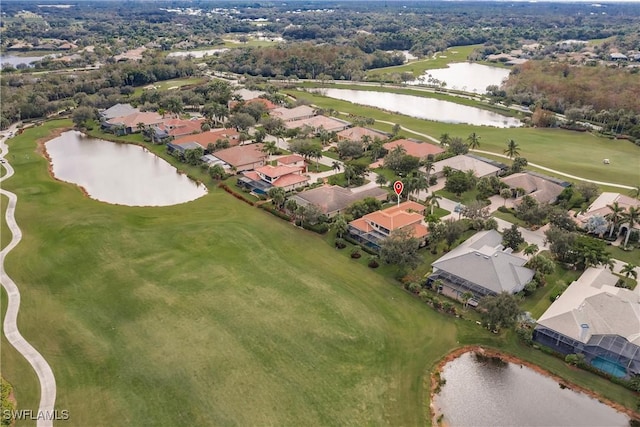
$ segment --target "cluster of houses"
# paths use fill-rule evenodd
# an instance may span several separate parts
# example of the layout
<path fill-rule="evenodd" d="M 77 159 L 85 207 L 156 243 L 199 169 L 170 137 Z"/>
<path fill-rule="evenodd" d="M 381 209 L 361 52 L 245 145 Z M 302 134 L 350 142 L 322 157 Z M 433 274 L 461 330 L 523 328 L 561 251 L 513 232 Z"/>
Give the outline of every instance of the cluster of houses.
<path fill-rule="evenodd" d="M 273 187 L 282 187 L 299 206 L 314 205 L 329 218 L 341 213 L 355 202 L 368 198 L 384 201 L 388 198 L 389 192 L 383 188 L 348 189 L 338 186 L 326 185 L 301 191 L 310 181 L 305 159 L 297 154 L 279 156 L 271 163 L 262 143 L 240 144 L 239 133 L 232 129 L 213 129 L 201 132 L 203 119 L 184 119 L 163 116 L 154 112 L 142 112 L 127 104 L 117 104 L 101 113 L 102 127 L 124 133 L 133 133 L 150 128 L 158 139 L 168 139 L 168 149 L 182 151 L 198 147 L 208 151 L 201 159 L 209 165 L 218 164 L 239 174 L 238 184 L 257 194 L 265 194 Z M 589 363 L 614 375 L 622 377 L 640 373 L 640 293 L 614 287 L 618 278 L 606 270 L 590 268 L 557 299 L 538 321 L 534 335 L 535 340 L 564 354 L 582 353 Z M 518 293 L 533 279 L 535 272 L 525 266 L 527 259 L 502 245 L 502 235 L 493 229 L 476 234 L 434 262 L 427 283 L 437 288 L 438 292 L 455 299 L 465 299 L 473 307 L 483 297 L 503 292 Z M 430 232 L 424 218 L 425 206 L 412 200 L 365 215 L 348 223 L 349 235 L 364 246 L 376 249 L 396 230 L 405 230 L 424 246 Z M 248 102 L 263 102 L 272 116 L 281 118 L 287 128 L 309 127 L 314 133 L 323 130 L 336 132 L 338 140 L 387 139 L 388 134 L 362 127 L 351 127 L 349 122 L 319 115 L 310 107 L 280 108 L 261 98 L 253 97 Z M 569 183 L 532 172 L 523 172 L 501 177 L 502 182 L 513 190 L 516 205 L 526 194 L 541 203 L 553 203 Z M 434 162 L 433 175 L 442 176 L 446 170 L 471 171 L 479 178 L 504 175 L 508 168 L 505 164 L 470 154 L 464 154 Z M 583 226 L 594 215 L 607 216 L 614 201 L 625 209 L 631 206 L 640 207 L 640 201 L 619 194 L 603 192 L 586 211 L 575 215 L 576 221 Z M 389 152 L 401 146 L 407 154 L 421 159 L 443 153 L 442 147 L 412 139 L 400 139 L 383 144 Z M 230 147 L 209 152 L 208 147 L 221 139 L 228 141 Z M 629 225 L 621 224 L 618 233 L 625 233 Z"/>

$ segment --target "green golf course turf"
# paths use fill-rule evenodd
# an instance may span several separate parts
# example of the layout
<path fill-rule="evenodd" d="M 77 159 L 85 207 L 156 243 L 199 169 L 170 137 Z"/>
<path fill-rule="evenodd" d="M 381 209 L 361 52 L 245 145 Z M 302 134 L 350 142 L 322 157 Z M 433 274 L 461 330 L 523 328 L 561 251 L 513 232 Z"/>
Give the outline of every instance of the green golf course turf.
<path fill-rule="evenodd" d="M 36 150 L 35 140 L 68 123 L 57 121 L 25 132 L 10 141 L 10 158 L 17 174 L 2 185 L 19 196 L 16 216 L 24 234 L 21 244 L 7 257 L 7 271 L 21 288 L 22 302 L 19 323 L 23 336 L 41 352 L 55 371 L 58 389 L 57 409 L 69 410 L 71 426 L 162 425 L 360 425 L 365 424 L 428 425 L 428 375 L 438 360 L 454 348 L 467 344 L 490 345 L 522 357 L 630 407 L 636 404 L 633 393 L 592 374 L 568 368 L 564 362 L 520 344 L 512 333 L 493 335 L 471 321 L 441 315 L 400 289 L 391 277 L 339 254 L 323 237 L 295 227 L 210 185 L 210 193 L 194 202 L 169 207 L 147 208 L 117 206 L 90 200 L 74 185 L 52 180 L 47 170 L 47 162 Z M 26 363 L 2 337 L 2 375 L 14 386 L 19 409 L 36 409 L 39 395 L 37 379 Z"/>
<path fill-rule="evenodd" d="M 409 129 L 438 138 L 444 133 L 448 133 L 452 137 L 458 136 L 465 140 L 469 134 L 475 131 L 480 138 L 479 149 L 503 154 L 508 140 L 512 139 L 516 141 L 520 155 L 531 162 L 569 174 L 588 179 L 632 186 L 640 184 L 640 174 L 638 166 L 640 155 L 640 148 L 627 140 L 613 140 L 586 133 L 569 131 L 561 129 L 517 128 L 500 128 L 435 122 L 392 113 L 373 108 L 302 91 L 286 91 L 297 97 L 306 100 L 319 107 L 397 123 Z M 383 123 L 374 127 L 388 132 L 392 127 Z M 402 130 L 400 134 L 408 137 L 425 138 Z M 610 164 L 602 164 L 605 158 L 610 159 Z M 503 162 L 510 163 L 509 159 L 502 159 Z"/>

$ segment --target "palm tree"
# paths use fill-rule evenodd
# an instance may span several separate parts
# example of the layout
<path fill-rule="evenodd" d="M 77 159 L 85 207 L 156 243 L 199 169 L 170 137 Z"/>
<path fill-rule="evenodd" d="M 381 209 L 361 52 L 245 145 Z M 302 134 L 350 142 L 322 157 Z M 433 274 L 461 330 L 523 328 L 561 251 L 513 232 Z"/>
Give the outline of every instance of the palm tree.
<path fill-rule="evenodd" d="M 638 275 L 636 270 L 637 266 L 637 265 L 630 263 L 628 263 L 620 270 L 620 274 L 624 274 L 626 278 L 632 277 L 636 280 Z"/>
<path fill-rule="evenodd" d="M 277 144 L 273 141 L 266 141 L 263 146 L 261 151 L 268 154 L 269 158 L 267 159 L 270 160 L 272 155 L 276 153 L 278 149 Z"/>
<path fill-rule="evenodd" d="M 518 145 L 513 139 L 509 139 L 507 143 L 507 149 L 503 152 L 511 159 L 518 156 L 519 156 Z"/>
<path fill-rule="evenodd" d="M 531 244 L 526 247 L 525 248 L 523 252 L 526 255 L 533 255 L 537 253 L 539 249 L 539 247 L 535 244 Z"/>
<path fill-rule="evenodd" d="M 449 133 L 442 133 L 440 137 L 440 144 L 442 147 L 446 146 L 450 143 L 451 139 Z"/>
<path fill-rule="evenodd" d="M 624 246 L 626 249 L 628 242 L 632 229 L 633 230 L 634 225 L 636 225 L 640 219 L 640 208 L 632 206 L 628 210 L 624 215 L 624 219 L 627 223 L 628 227 L 625 239 Z"/>
<path fill-rule="evenodd" d="M 469 300 L 473 298 L 473 294 L 471 292 L 467 291 L 461 295 L 462 302 L 463 300 L 463 305 L 465 309 L 469 306 L 468 305 Z"/>
<path fill-rule="evenodd" d="M 388 180 L 387 179 L 384 175 L 380 174 L 378 174 L 375 181 L 376 183 L 377 184 L 381 186 L 379 187 L 382 187 L 387 184 Z"/>
<path fill-rule="evenodd" d="M 136 125 L 138 131 L 142 133 L 143 132 L 145 128 L 145 124 L 142 122 L 137 123 L 137 127 Z"/>
<path fill-rule="evenodd" d="M 353 166 L 346 164 L 344 167 L 344 175 L 347 180 L 348 187 L 350 184 L 351 179 L 355 177 L 356 172 Z"/>
<path fill-rule="evenodd" d="M 413 171 L 403 182 L 404 184 L 404 190 L 407 195 L 407 199 L 408 201 L 411 194 L 416 193 L 416 199 L 417 197 L 417 193 L 421 190 L 428 189 L 428 184 L 423 173 Z"/>
<path fill-rule="evenodd" d="M 337 161 L 333 161 L 331 166 L 334 171 L 338 172 L 341 168 L 341 163 Z"/>
<path fill-rule="evenodd" d="M 506 206 L 506 200 L 510 198 L 512 194 L 511 190 L 507 188 L 503 188 L 505 189 L 500 190 L 500 195 L 504 200 L 503 206 Z"/>
<path fill-rule="evenodd" d="M 429 182 L 429 180 L 431 172 L 434 172 L 435 170 L 434 162 L 430 160 L 426 159 L 424 163 L 424 167 L 425 169 L 427 182 Z"/>
<path fill-rule="evenodd" d="M 479 147 L 480 145 L 480 141 L 479 143 L 480 137 L 474 132 L 473 132 L 467 137 L 468 147 L 471 149 L 475 149 Z"/>
<path fill-rule="evenodd" d="M 430 215 L 433 215 L 434 206 L 439 208 L 440 207 L 439 202 L 438 200 L 443 198 L 432 191 L 431 195 L 428 196 L 426 200 L 427 204 L 427 206 L 430 206 Z"/>
<path fill-rule="evenodd" d="M 624 208 L 619 206 L 619 204 L 617 201 L 612 204 L 606 206 L 612 211 L 604 217 L 609 221 L 610 221 L 611 225 L 609 236 L 610 239 L 613 234 L 615 228 L 623 217 L 624 212 Z"/>

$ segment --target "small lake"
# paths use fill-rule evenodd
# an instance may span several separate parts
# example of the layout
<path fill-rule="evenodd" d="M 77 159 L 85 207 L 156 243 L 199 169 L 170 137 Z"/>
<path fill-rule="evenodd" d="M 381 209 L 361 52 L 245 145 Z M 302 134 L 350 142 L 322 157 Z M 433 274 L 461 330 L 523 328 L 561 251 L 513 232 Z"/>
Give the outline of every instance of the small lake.
<path fill-rule="evenodd" d="M 206 56 L 212 55 L 224 52 L 230 50 L 227 48 L 219 48 L 215 49 L 202 50 L 184 51 L 180 51 L 172 52 L 167 55 L 169 57 L 186 57 L 190 56 L 194 58 L 202 58 Z"/>
<path fill-rule="evenodd" d="M 567 389 L 562 389 L 557 382 L 525 366 L 511 363 L 493 361 L 489 358 L 479 358 L 473 353 L 467 353 L 446 364 L 441 375 L 446 381 L 439 394 L 435 397 L 434 404 L 444 416 L 444 424 L 454 426 L 625 426 L 630 424 L 627 416 L 602 403 L 584 394 Z"/>
<path fill-rule="evenodd" d="M 45 56 L 20 56 L 9 54 L 2 54 L 0 57 L 0 67 L 7 65 L 11 65 L 15 67 L 20 64 L 24 64 L 29 65 L 42 59 Z"/>
<path fill-rule="evenodd" d="M 89 137 L 77 131 L 69 131 L 47 142 L 46 149 L 51 160 L 53 173 L 57 179 L 79 185 L 94 199 L 105 202 L 129 206 L 168 206 L 188 202 L 204 196 L 207 192 L 206 187 L 193 181 L 164 160 L 140 146 L 121 143 L 121 144 Z"/>
<path fill-rule="evenodd" d="M 385 92 L 380 92 L 360 90 L 324 88 L 317 91 L 323 95 L 357 104 L 381 108 L 385 110 L 428 120 L 449 123 L 464 123 L 474 125 L 481 125 L 497 127 L 518 127 L 523 125 L 518 119 L 501 115 L 490 111 L 446 101 L 423 97 Z"/>
<path fill-rule="evenodd" d="M 494 85 L 500 86 L 505 78 L 506 80 L 510 73 L 510 69 L 489 66 L 481 64 L 466 62 L 461 63 L 452 63 L 446 68 L 427 70 L 424 75 L 409 84 L 428 84 L 429 77 L 446 82 L 445 88 L 481 94 L 486 93 L 487 86 Z"/>

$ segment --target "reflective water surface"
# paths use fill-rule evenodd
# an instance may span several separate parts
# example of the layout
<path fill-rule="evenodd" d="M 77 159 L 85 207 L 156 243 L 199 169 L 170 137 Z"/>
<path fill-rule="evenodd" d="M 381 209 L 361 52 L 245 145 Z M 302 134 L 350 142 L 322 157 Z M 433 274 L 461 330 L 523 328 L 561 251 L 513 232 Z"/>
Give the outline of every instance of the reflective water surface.
<path fill-rule="evenodd" d="M 517 127 L 523 125 L 518 119 L 501 115 L 490 111 L 446 101 L 409 95 L 361 90 L 324 88 L 318 91 L 323 95 L 334 98 L 352 102 L 358 104 L 376 107 L 414 117 L 435 121 L 450 123 L 463 123 L 475 125 L 483 125 L 497 127 Z"/>
<path fill-rule="evenodd" d="M 131 206 L 169 206 L 194 200 L 206 194 L 206 187 L 193 181 L 164 160 L 142 147 L 129 144 L 121 144 L 89 137 L 77 131 L 68 131 L 44 144 L 51 160 L 54 176 L 60 180 L 76 184 L 84 188 L 91 198 L 110 203 Z"/>
<path fill-rule="evenodd" d="M 500 86 L 504 79 L 508 78 L 510 73 L 510 69 L 489 66 L 481 64 L 466 62 L 461 63 L 452 63 L 446 68 L 427 70 L 424 75 L 409 84 L 428 84 L 429 77 L 446 82 L 446 88 L 481 94 L 485 93 L 487 86 L 494 85 Z"/>
<path fill-rule="evenodd" d="M 445 365 L 441 376 L 446 380 L 440 393 L 435 397 L 434 404 L 444 416 L 444 423 L 451 426 L 629 426 L 628 416 L 584 394 L 560 387 L 557 382 L 525 366 L 511 363 L 493 361 L 489 358 L 478 359 L 473 353 L 466 353 Z"/>

